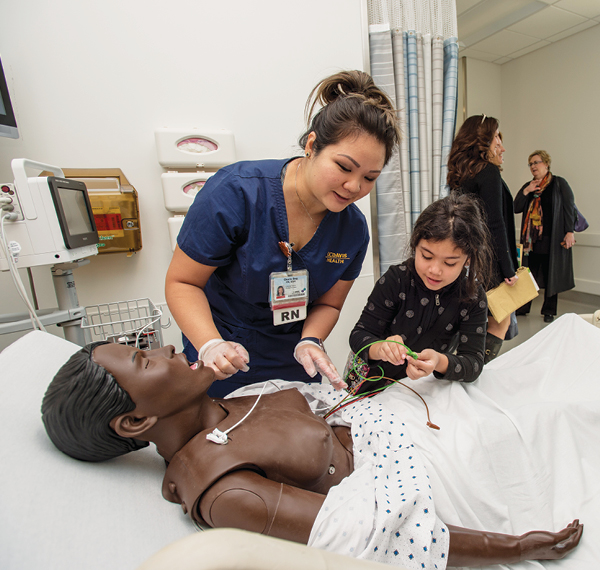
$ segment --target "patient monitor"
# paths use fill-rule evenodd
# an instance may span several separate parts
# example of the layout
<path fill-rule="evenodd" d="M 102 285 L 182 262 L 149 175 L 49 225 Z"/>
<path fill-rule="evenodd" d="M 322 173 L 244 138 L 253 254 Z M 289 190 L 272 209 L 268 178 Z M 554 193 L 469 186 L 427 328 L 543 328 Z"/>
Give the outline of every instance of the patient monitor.
<path fill-rule="evenodd" d="M 97 254 L 98 235 L 88 194 L 84 183 L 64 178 L 62 169 L 24 159 L 14 159 L 11 164 L 15 180 L 15 185 L 2 185 L 1 195 L 10 199 L 16 215 L 13 220 L 7 219 L 4 224 L 7 241 L 19 250 L 15 260 L 18 268 L 30 267 L 74 261 Z M 45 177 L 27 177 L 26 167 L 47 170 L 56 175 Z M 8 261 L 3 254 L 0 258 L 0 270 L 5 271 L 9 269 Z"/>
<path fill-rule="evenodd" d="M 0 315 L 0 334 L 22 331 L 50 324 L 58 324 L 63 327 L 66 339 L 81 345 L 85 344 L 84 334 L 79 325 L 85 309 L 79 306 L 72 270 L 89 261 L 86 258 L 97 254 L 98 235 L 90 201 L 85 184 L 80 181 L 66 179 L 62 170 L 57 167 L 24 159 L 14 159 L 11 164 L 14 176 L 14 184 L 0 184 L 1 228 L 0 271 L 10 271 L 16 286 L 29 311 L 29 318 L 21 314 Z M 52 264 L 52 274 L 59 310 L 39 310 L 31 304 L 23 287 L 18 269 Z M 49 171 L 53 176 L 27 177 L 26 168 Z"/>

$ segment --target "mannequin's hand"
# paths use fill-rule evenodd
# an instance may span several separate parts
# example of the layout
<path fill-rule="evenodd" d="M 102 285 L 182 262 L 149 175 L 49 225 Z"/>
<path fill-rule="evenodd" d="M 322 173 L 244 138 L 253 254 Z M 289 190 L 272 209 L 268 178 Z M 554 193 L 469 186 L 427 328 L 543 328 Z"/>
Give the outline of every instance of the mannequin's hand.
<path fill-rule="evenodd" d="M 205 365 L 211 367 L 215 372 L 216 379 L 221 380 L 228 378 L 239 371 L 247 372 L 249 368 L 248 364 L 249 360 L 249 355 L 247 351 L 241 344 L 234 342 L 221 340 L 220 342 L 209 341 L 199 350 L 199 360 L 202 360 Z"/>
<path fill-rule="evenodd" d="M 440 361 L 440 354 L 432 349 L 425 349 L 418 354 L 419 358 L 416 360 L 409 356 L 407 356 L 407 367 L 406 371 L 407 375 L 410 379 L 415 380 L 432 374 L 436 367 Z"/>
<path fill-rule="evenodd" d="M 294 353 L 295 358 L 304 368 L 306 372 L 311 378 L 316 376 L 317 372 L 328 379 L 332 386 L 337 390 L 347 388 L 347 384 L 343 381 L 332 362 L 326 353 L 314 343 L 309 342 L 300 342 L 296 347 Z"/>

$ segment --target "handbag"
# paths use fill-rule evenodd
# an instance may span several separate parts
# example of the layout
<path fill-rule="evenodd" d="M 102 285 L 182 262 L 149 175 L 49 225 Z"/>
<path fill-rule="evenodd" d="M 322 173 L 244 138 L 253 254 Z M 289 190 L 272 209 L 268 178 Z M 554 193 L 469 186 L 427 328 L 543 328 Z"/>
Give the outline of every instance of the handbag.
<path fill-rule="evenodd" d="M 575 217 L 574 232 L 583 232 L 590 226 L 586 219 L 581 213 L 575 205 Z"/>
<path fill-rule="evenodd" d="M 514 338 L 518 335 L 518 324 L 516 314 L 515 312 L 512 312 L 510 316 L 510 322 L 509 327 L 505 335 L 504 340 L 510 340 Z"/>

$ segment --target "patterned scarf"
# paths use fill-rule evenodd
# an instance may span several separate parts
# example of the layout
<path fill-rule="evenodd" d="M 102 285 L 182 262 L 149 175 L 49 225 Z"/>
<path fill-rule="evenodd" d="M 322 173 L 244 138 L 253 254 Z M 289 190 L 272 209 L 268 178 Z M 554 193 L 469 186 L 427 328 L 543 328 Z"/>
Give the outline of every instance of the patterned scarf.
<path fill-rule="evenodd" d="M 521 238 L 521 243 L 523 244 L 524 254 L 529 253 L 536 242 L 541 239 L 543 231 L 543 214 L 541 204 L 541 197 L 542 193 L 549 183 L 551 179 L 551 174 L 549 170 L 540 183 L 537 190 L 533 193 L 533 199 L 530 203 L 528 210 L 525 216 Z"/>

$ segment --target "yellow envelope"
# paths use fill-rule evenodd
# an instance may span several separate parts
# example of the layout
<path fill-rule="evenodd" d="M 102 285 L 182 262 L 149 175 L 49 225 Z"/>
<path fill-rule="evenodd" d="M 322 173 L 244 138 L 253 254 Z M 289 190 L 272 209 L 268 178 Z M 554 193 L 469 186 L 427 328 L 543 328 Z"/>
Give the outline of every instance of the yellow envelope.
<path fill-rule="evenodd" d="M 503 320 L 513 312 L 539 295 L 539 288 L 528 267 L 520 267 L 516 273 L 519 278 L 514 286 L 510 286 L 504 282 L 487 292 L 488 306 L 495 320 L 499 322 Z"/>

